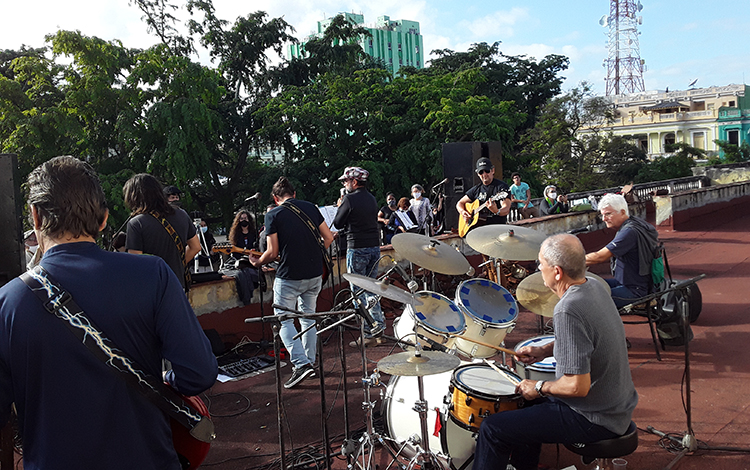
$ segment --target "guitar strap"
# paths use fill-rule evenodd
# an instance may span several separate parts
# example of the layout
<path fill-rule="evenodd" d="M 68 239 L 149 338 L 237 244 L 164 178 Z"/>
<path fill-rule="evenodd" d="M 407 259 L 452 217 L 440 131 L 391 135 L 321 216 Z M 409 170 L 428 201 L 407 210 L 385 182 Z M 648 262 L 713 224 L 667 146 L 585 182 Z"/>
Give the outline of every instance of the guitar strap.
<path fill-rule="evenodd" d="M 98 359 L 109 366 L 112 371 L 126 382 L 128 386 L 163 411 L 170 417 L 188 429 L 190 433 L 195 439 L 209 443 L 215 438 L 214 424 L 209 418 L 200 414 L 185 404 L 178 394 L 155 377 L 149 374 L 135 361 L 124 353 L 89 319 L 67 291 L 54 280 L 42 266 L 38 265 L 20 276 L 24 282 L 38 297 L 47 311 L 63 321 L 73 335 Z"/>
<path fill-rule="evenodd" d="M 305 225 L 312 233 L 320 248 L 323 255 L 323 259 L 326 264 L 328 269 L 328 273 L 332 273 L 332 260 L 323 242 L 322 237 L 317 226 L 312 221 L 309 216 L 288 200 L 288 199 L 280 205 L 286 208 L 299 217 Z"/>
<path fill-rule="evenodd" d="M 185 290 L 188 291 L 192 282 L 192 277 L 190 272 L 190 268 L 187 263 L 185 257 L 185 247 L 179 235 L 165 217 L 164 217 L 155 211 L 150 211 L 149 214 L 158 220 L 164 227 L 176 245 L 182 263 L 184 267 Z"/>

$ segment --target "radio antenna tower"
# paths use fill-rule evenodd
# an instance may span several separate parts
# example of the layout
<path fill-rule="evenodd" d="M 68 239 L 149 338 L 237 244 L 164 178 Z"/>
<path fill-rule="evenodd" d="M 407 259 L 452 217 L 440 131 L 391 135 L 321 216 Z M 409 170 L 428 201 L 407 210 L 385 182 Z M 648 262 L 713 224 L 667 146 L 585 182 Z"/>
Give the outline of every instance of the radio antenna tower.
<path fill-rule="evenodd" d="M 642 23 L 642 16 L 638 16 L 643 7 L 639 0 L 610 0 L 610 13 L 599 20 L 600 25 L 609 28 L 608 35 L 608 57 L 602 65 L 607 67 L 606 90 L 606 96 L 640 92 L 645 91 L 643 76 L 645 68 L 645 61 L 640 58 L 639 45 L 637 26 Z"/>

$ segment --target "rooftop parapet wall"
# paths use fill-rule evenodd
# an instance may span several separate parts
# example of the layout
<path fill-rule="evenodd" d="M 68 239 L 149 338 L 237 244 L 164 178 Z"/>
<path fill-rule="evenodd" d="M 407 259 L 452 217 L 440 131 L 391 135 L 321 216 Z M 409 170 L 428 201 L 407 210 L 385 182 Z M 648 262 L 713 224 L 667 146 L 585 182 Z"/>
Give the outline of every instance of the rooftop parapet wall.
<path fill-rule="evenodd" d="M 706 167 L 695 167 L 691 169 L 694 176 L 704 176 L 710 179 L 712 185 L 716 185 L 729 184 L 739 182 L 750 181 L 750 163 L 737 163 L 718 166 Z"/>
<path fill-rule="evenodd" d="M 746 214 L 748 205 L 750 201 L 750 181 L 739 182 L 686 191 L 665 196 L 654 196 L 653 200 L 655 205 L 655 220 L 658 228 L 677 230 L 688 230 L 699 228 L 709 220 L 714 224 L 718 224 L 735 217 L 739 214 Z"/>

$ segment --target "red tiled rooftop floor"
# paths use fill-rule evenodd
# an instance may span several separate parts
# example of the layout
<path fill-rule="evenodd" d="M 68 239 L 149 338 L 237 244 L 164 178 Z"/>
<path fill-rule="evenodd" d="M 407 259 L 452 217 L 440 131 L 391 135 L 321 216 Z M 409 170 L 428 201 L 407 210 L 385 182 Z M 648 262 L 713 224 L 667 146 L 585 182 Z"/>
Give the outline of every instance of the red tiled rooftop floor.
<path fill-rule="evenodd" d="M 712 446 L 737 446 L 750 449 L 750 278 L 750 216 L 745 216 L 720 226 L 711 226 L 708 220 L 704 231 L 661 232 L 673 274 L 679 278 L 688 278 L 704 273 L 708 276 L 699 283 L 703 299 L 703 308 L 699 319 L 692 326 L 695 337 L 690 344 L 692 387 L 692 426 L 698 440 Z M 248 379 L 216 385 L 210 393 L 237 392 L 250 399 L 251 404 L 247 411 L 236 416 L 216 418 L 218 438 L 203 467 L 227 470 L 255 468 L 271 462 L 278 457 L 274 373 L 266 373 Z M 684 349 L 673 347 L 662 352 L 662 362 L 656 360 L 647 325 L 626 325 L 626 333 L 632 344 L 629 355 L 633 378 L 641 399 L 633 418 L 641 429 L 651 426 L 664 432 L 681 433 L 688 428 L 681 395 L 681 381 L 684 369 Z M 317 378 L 306 380 L 293 390 L 284 390 L 283 399 L 287 422 L 284 432 L 286 449 L 303 449 L 321 440 L 320 398 Z M 341 376 L 335 336 L 324 349 L 327 406 L 332 409 L 328 423 L 331 446 L 335 452 L 340 447 L 343 430 Z M 682 459 L 674 468 L 685 470 L 729 470 L 750 469 L 750 453 L 699 452 Z M 675 455 L 660 447 L 656 436 L 641 431 L 639 448 L 628 458 L 628 469 L 662 469 L 671 462 Z M 360 357 L 356 350 L 346 346 L 351 430 L 364 428 L 363 418 Z M 541 463 L 554 469 L 574 465 L 579 469 L 585 468 L 576 455 L 561 447 L 544 445 Z M 508 347 L 537 334 L 537 316 L 521 311 L 517 327 L 505 339 Z M 237 395 L 214 396 L 211 410 L 219 415 L 244 409 L 245 401 Z M 368 350 L 371 371 L 375 361 L 389 354 L 391 347 L 380 346 Z M 381 470 L 389 463 L 386 452 L 378 449 L 376 455 Z M 382 387 L 371 392 L 378 412 Z M 346 469 L 344 460 L 334 460 L 333 468 Z M 288 365 L 282 372 L 282 381 L 291 373 Z M 401 417 L 416 422 L 417 414 Z M 606 267 L 599 266 L 593 271 L 604 274 Z M 346 342 L 354 337 L 347 331 Z"/>

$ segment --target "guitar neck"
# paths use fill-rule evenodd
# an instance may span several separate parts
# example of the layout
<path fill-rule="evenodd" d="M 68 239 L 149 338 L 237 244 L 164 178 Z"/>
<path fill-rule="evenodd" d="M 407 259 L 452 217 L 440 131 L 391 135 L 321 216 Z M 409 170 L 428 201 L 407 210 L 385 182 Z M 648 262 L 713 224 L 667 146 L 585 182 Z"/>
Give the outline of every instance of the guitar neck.
<path fill-rule="evenodd" d="M 248 250 L 232 245 L 228 243 L 223 243 L 221 244 L 217 244 L 212 247 L 212 252 L 222 253 L 227 254 L 235 253 L 248 254 L 258 257 L 264 253 L 252 249 Z"/>

